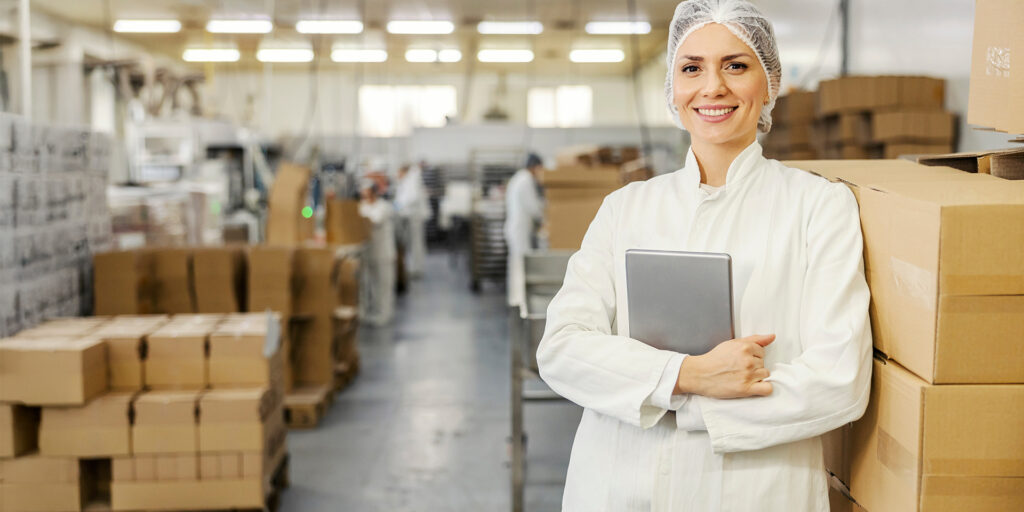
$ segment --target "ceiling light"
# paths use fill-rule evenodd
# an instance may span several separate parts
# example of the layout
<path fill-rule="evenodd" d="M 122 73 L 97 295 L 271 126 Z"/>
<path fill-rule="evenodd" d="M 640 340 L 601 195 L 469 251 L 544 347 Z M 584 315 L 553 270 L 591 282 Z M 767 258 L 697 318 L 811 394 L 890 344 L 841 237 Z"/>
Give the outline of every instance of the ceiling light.
<path fill-rule="evenodd" d="M 307 34 L 360 34 L 363 30 L 363 22 L 355 20 L 301 20 L 296 23 L 295 28 L 297 32 Z"/>
<path fill-rule="evenodd" d="M 480 62 L 505 63 L 520 63 L 531 62 L 535 56 L 531 50 L 511 49 L 490 49 L 488 50 L 480 50 L 476 56 Z"/>
<path fill-rule="evenodd" d="M 259 34 L 270 33 L 273 29 L 272 21 L 265 19 L 216 19 L 208 22 L 206 26 L 206 30 L 212 33 L 235 33 L 242 34 L 246 33 Z"/>
<path fill-rule="evenodd" d="M 312 49 L 296 48 L 264 48 L 258 50 L 256 57 L 260 62 L 271 63 L 300 63 L 311 62 L 314 58 L 314 53 Z"/>
<path fill-rule="evenodd" d="M 387 60 L 388 54 L 386 50 L 376 49 L 355 49 L 337 48 L 332 51 L 331 58 L 333 62 L 383 62 Z"/>
<path fill-rule="evenodd" d="M 425 63 L 436 62 L 438 58 L 438 55 L 436 51 L 429 49 L 408 49 L 405 54 L 405 58 L 407 62 L 416 63 Z"/>
<path fill-rule="evenodd" d="M 454 24 L 449 21 L 419 21 L 406 20 L 402 21 L 390 21 L 387 25 L 387 32 L 394 34 L 451 34 L 454 30 Z"/>
<path fill-rule="evenodd" d="M 454 49 L 446 49 L 438 51 L 438 60 L 443 63 L 452 63 L 459 62 L 462 57 L 461 51 Z"/>
<path fill-rule="evenodd" d="M 610 21 L 605 21 L 601 22 L 588 22 L 585 27 L 585 31 L 589 34 L 646 34 L 650 32 L 651 28 L 648 22 Z"/>
<path fill-rule="evenodd" d="M 223 48 L 187 48 L 182 55 L 183 60 L 190 62 L 237 62 L 240 58 L 240 53 L 237 49 Z"/>
<path fill-rule="evenodd" d="M 181 22 L 174 19 L 118 19 L 114 24 L 113 29 L 115 32 L 128 33 L 178 33 L 181 29 Z"/>
<path fill-rule="evenodd" d="M 623 51 L 619 49 L 578 49 L 571 51 L 569 57 L 572 62 L 577 63 L 613 63 L 622 62 L 625 56 Z"/>
<path fill-rule="evenodd" d="M 543 23 L 536 21 L 498 22 L 492 21 L 483 21 L 478 24 L 477 29 L 480 34 L 500 34 L 523 35 L 535 35 L 543 32 Z"/>

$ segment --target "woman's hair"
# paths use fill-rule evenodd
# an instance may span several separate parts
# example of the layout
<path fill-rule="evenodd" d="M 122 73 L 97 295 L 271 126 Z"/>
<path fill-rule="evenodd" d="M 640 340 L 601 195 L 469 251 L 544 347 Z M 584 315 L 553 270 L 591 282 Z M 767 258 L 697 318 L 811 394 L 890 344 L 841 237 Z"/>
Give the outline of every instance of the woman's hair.
<path fill-rule="evenodd" d="M 769 103 L 763 106 L 758 123 L 758 130 L 765 133 L 769 132 L 772 124 L 771 113 L 779 93 L 782 71 L 776 39 L 772 25 L 755 6 L 746 0 L 685 0 L 677 5 L 669 30 L 667 61 L 668 68 L 665 85 L 667 103 L 672 120 L 678 127 L 683 128 L 677 107 L 673 104 L 673 79 L 676 56 L 678 49 L 686 38 L 696 30 L 710 23 L 717 23 L 723 25 L 754 51 L 767 77 L 769 92 Z"/>

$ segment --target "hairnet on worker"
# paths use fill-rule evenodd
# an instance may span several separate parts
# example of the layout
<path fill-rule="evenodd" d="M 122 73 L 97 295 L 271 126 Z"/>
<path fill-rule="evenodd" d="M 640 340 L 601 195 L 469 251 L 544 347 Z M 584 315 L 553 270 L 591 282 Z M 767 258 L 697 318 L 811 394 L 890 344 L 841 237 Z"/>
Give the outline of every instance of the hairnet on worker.
<path fill-rule="evenodd" d="M 679 128 L 684 128 L 679 116 L 678 110 L 672 101 L 674 68 L 678 50 L 686 38 L 696 30 L 710 23 L 720 23 L 753 50 L 768 80 L 769 102 L 763 106 L 757 126 L 758 130 L 765 133 L 769 132 L 772 124 L 771 113 L 779 93 L 782 71 L 776 39 L 772 25 L 755 6 L 746 0 L 689 0 L 680 3 L 676 8 L 669 29 L 667 48 L 667 70 L 665 88 L 668 106 L 672 120 Z"/>

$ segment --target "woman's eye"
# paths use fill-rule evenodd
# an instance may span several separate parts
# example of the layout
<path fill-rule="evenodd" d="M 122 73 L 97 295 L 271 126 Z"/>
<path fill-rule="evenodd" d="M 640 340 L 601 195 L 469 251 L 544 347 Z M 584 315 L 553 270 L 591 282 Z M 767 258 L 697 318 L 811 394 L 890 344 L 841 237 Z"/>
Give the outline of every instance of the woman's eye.
<path fill-rule="evenodd" d="M 728 64 L 727 69 L 734 70 L 740 70 L 745 69 L 748 67 L 746 64 L 738 62 L 733 62 Z"/>
<path fill-rule="evenodd" d="M 694 65 L 688 65 L 684 67 L 680 70 L 684 73 L 693 73 L 699 71 L 698 67 Z"/>

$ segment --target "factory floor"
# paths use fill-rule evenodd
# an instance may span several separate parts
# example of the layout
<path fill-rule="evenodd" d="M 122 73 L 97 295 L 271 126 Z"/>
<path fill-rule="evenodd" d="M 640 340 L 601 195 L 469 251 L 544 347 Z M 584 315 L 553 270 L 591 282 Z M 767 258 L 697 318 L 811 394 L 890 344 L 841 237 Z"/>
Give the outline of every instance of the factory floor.
<path fill-rule="evenodd" d="M 289 432 L 288 443 L 291 456 L 291 487 L 282 495 L 282 512 L 390 511 L 447 512 L 510 511 L 510 477 L 508 443 L 510 423 L 509 351 L 504 287 L 487 283 L 479 294 L 470 293 L 468 265 L 464 258 L 456 262 L 441 250 L 430 253 L 424 277 L 412 282 L 410 291 L 398 299 L 394 324 L 385 328 L 360 327 L 361 372 L 351 385 L 340 393 L 317 430 Z M 582 411 L 568 402 L 537 402 L 525 406 L 525 428 L 528 435 L 526 505 L 527 511 L 558 511 L 572 439 Z"/>

